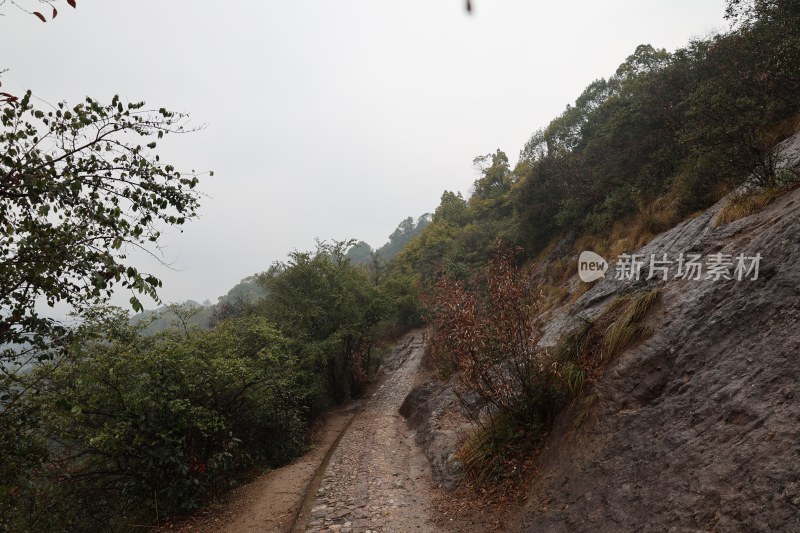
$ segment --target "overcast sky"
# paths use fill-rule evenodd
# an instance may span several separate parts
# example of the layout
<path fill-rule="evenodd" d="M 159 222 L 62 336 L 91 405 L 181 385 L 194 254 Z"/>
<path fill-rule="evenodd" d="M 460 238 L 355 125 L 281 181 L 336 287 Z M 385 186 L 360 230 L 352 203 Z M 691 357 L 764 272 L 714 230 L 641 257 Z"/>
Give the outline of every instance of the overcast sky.
<path fill-rule="evenodd" d="M 463 0 L 269 0 L 265 1 L 151 0 L 79 0 L 75 11 L 63 0 L 54 0 L 60 15 L 48 24 L 5 6 L 0 29 L 4 89 L 17 94 L 27 89 L 48 102 L 76 102 L 88 95 L 108 102 L 113 95 L 189 113 L 195 125 L 207 125 L 204 130 L 160 143 L 162 158 L 183 169 L 214 170 L 216 176 L 203 180 L 201 218 L 164 235 L 164 256 L 175 271 L 138 257 L 139 265 L 164 280 L 164 301 L 215 300 L 243 277 L 262 271 L 294 249 L 313 249 L 314 238 L 359 238 L 379 247 L 402 219 L 434 210 L 444 189 L 467 193 L 476 176 L 472 158 L 502 148 L 513 160 L 532 133 L 547 124 L 593 80 L 609 76 L 642 42 L 672 50 L 724 27 L 724 0 L 563 0 L 552 2 L 525 0 L 473 0 L 474 14 L 466 15 Z"/>

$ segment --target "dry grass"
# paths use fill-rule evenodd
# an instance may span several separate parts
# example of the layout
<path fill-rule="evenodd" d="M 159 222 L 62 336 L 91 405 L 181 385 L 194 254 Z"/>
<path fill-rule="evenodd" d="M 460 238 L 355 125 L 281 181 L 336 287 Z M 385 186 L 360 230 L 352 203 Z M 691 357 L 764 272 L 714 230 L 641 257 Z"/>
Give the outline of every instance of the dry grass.
<path fill-rule="evenodd" d="M 577 362 L 569 361 L 564 364 L 560 370 L 561 377 L 569 396 L 573 398 L 581 393 L 587 374 L 585 369 L 579 364 Z"/>
<path fill-rule="evenodd" d="M 679 206 L 674 198 L 665 196 L 647 204 L 642 203 L 636 212 L 628 217 L 615 223 L 608 232 L 601 234 L 587 232 L 578 237 L 567 254 L 552 261 L 546 270 L 539 288 L 543 294 L 541 312 L 555 307 L 573 302 L 590 289 L 594 284 L 581 283 L 572 293 L 567 284 L 577 273 L 576 260 L 581 251 L 589 250 L 609 259 L 614 258 L 625 252 L 629 253 L 646 245 L 658 234 L 672 227 L 680 221 Z M 533 270 L 550 256 L 564 237 L 560 235 L 551 240 L 545 248 L 526 264 L 526 268 Z"/>
<path fill-rule="evenodd" d="M 572 331 L 562 336 L 553 350 L 553 356 L 555 360 L 560 362 L 565 365 L 568 363 L 580 363 L 589 352 L 589 345 L 595 341 L 593 334 L 593 329 L 594 323 L 587 321 Z"/>
<path fill-rule="evenodd" d="M 553 284 L 549 282 L 542 284 L 538 287 L 542 295 L 538 309 L 533 312 L 539 315 L 562 304 L 568 299 L 569 295 L 568 290 L 565 284 Z"/>
<path fill-rule="evenodd" d="M 780 191 L 774 188 L 770 188 L 759 191 L 734 194 L 726 204 L 721 208 L 714 221 L 715 226 L 721 226 L 746 217 L 756 213 L 770 204 L 780 195 Z"/>
<path fill-rule="evenodd" d="M 571 295 L 570 303 L 574 303 L 579 298 L 593 287 L 596 282 L 587 283 L 583 281 Z"/>
<path fill-rule="evenodd" d="M 587 395 L 579 402 L 575 408 L 572 424 L 572 430 L 575 431 L 585 422 L 598 399 L 597 395 L 592 393 Z"/>
<path fill-rule="evenodd" d="M 629 347 L 651 335 L 652 330 L 645 322 L 646 315 L 656 302 L 659 296 L 659 290 L 654 290 L 622 297 L 616 300 L 594 321 L 588 321 L 562 337 L 553 352 L 553 359 L 558 362 L 560 378 L 567 396 L 572 399 L 571 414 L 573 432 L 585 421 L 598 398 L 594 393 L 583 394 L 585 385 L 589 383 L 596 382 L 603 370 L 614 357 Z"/>
<path fill-rule="evenodd" d="M 547 246 L 539 252 L 536 255 L 525 267 L 529 267 L 540 264 L 553 252 L 560 241 L 563 237 L 562 234 L 551 239 Z"/>
<path fill-rule="evenodd" d="M 668 196 L 663 196 L 650 203 L 642 203 L 637 207 L 637 212 L 614 223 L 608 232 L 601 234 L 586 233 L 577 239 L 575 245 L 575 251 L 591 250 L 605 257 L 616 257 L 620 254 L 638 249 L 650 242 L 656 235 L 672 227 L 680 221 L 679 207 L 675 199 Z"/>
<path fill-rule="evenodd" d="M 480 486 L 487 482 L 499 482 L 516 476 L 520 472 L 519 463 L 525 459 L 543 435 L 530 429 L 526 430 L 522 428 L 507 416 L 494 416 L 484 424 L 476 428 L 463 443 L 456 454 L 456 458 L 462 463 L 471 483 Z"/>
<path fill-rule="evenodd" d="M 571 332 L 563 336 L 553 351 L 554 358 L 562 365 L 562 378 L 565 382 L 565 387 L 574 397 L 579 393 L 584 382 L 595 379 L 604 366 L 615 356 L 652 333 L 650 327 L 644 323 L 646 315 L 658 299 L 659 291 L 653 290 L 633 295 L 625 296 L 616 300 L 594 321 L 586 322 Z M 578 379 L 575 374 L 579 371 L 583 371 L 582 379 Z"/>
<path fill-rule="evenodd" d="M 652 290 L 633 297 L 621 298 L 614 302 L 606 313 L 619 313 L 616 318 L 606 329 L 604 337 L 604 350 L 608 357 L 613 357 L 638 340 L 648 337 L 652 332 L 649 326 L 644 323 L 644 319 L 648 311 L 656 301 L 659 295 L 659 290 Z"/>
<path fill-rule="evenodd" d="M 639 204 L 637 213 L 624 220 L 615 223 L 610 233 L 610 246 L 609 253 L 610 257 L 616 257 L 622 253 L 631 252 L 646 245 L 658 234 L 674 226 L 679 220 L 678 212 L 679 207 L 675 199 L 665 195 L 648 204 Z"/>
<path fill-rule="evenodd" d="M 538 450 L 535 449 L 527 455 L 522 463 L 518 465 L 518 475 L 498 483 L 477 484 L 468 477 L 454 491 L 446 491 L 442 489 L 433 490 L 433 514 L 431 518 L 438 531 L 473 531 L 478 532 L 501 531 L 510 531 L 518 521 L 521 510 L 528 499 L 529 490 L 539 473 L 535 465 Z"/>
<path fill-rule="evenodd" d="M 567 256 L 556 260 L 551 267 L 550 278 L 554 284 L 559 285 L 566 283 L 569 278 L 575 273 L 575 257 Z"/>
<path fill-rule="evenodd" d="M 734 194 L 730 198 L 720 210 L 714 220 L 715 226 L 724 225 L 751 215 L 765 208 L 786 192 L 796 189 L 800 184 L 800 169 L 797 166 L 779 169 L 775 178 L 775 185 L 770 187 L 756 189 Z"/>

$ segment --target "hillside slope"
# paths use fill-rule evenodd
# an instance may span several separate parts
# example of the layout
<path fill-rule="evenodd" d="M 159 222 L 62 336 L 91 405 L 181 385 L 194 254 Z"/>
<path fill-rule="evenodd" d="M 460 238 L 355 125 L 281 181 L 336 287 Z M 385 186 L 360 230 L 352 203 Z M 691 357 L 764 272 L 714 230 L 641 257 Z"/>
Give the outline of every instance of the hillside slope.
<path fill-rule="evenodd" d="M 540 460 L 541 475 L 530 489 L 529 500 L 517 526 L 523 531 L 681 531 L 708 530 L 731 531 L 800 531 L 800 268 L 800 190 L 794 190 L 754 215 L 718 227 L 714 220 L 727 198 L 702 214 L 658 236 L 636 254 L 674 259 L 681 253 L 701 254 L 706 261 L 713 254 L 762 256 L 758 280 L 674 280 L 674 264 L 668 280 L 614 280 L 614 267 L 567 311 L 546 326 L 545 343 L 551 343 L 586 318 L 596 317 L 616 297 L 630 292 L 660 288 L 660 303 L 649 312 L 648 321 L 653 333 L 647 340 L 617 357 L 587 394 L 595 397 L 581 426 L 574 428 L 574 411 L 563 414 Z M 783 144 L 783 153 L 796 165 L 800 137 L 796 136 Z"/>

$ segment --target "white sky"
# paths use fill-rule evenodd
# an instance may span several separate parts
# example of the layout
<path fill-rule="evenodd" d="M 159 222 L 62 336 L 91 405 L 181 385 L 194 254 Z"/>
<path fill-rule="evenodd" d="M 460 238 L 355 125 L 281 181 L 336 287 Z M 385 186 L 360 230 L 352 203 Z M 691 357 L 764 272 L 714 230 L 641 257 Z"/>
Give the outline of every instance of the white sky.
<path fill-rule="evenodd" d="M 547 124 L 594 79 L 610 76 L 638 44 L 647 43 L 672 50 L 724 26 L 724 0 L 565 0 L 547 3 L 530 0 L 473 0 L 474 15 L 466 15 L 463 0 L 280 0 L 212 2 L 207 0 L 79 0 L 75 11 L 63 0 L 54 0 L 60 16 L 47 24 L 6 6 L 0 25 L 4 90 L 19 94 L 28 88 L 43 100 L 76 102 L 88 95 L 108 102 L 117 93 L 128 99 L 191 114 L 194 125 L 206 124 L 204 131 L 160 142 L 162 158 L 184 169 L 215 170 L 215 177 L 203 179 L 201 218 L 163 238 L 165 258 L 176 270 L 165 269 L 151 260 L 137 258 L 139 266 L 162 277 L 164 301 L 217 299 L 244 276 L 262 271 L 294 249 L 312 249 L 314 238 L 359 238 L 379 247 L 402 219 L 434 210 L 444 189 L 467 192 L 476 175 L 471 159 L 501 147 L 513 160 L 533 131 Z"/>

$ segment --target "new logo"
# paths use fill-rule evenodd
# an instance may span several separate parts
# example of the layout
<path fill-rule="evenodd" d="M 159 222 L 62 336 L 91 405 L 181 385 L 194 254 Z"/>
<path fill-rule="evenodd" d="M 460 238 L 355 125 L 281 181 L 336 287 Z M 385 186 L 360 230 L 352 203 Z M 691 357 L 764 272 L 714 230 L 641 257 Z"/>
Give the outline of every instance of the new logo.
<path fill-rule="evenodd" d="M 592 282 L 604 277 L 609 267 L 608 263 L 602 256 L 590 251 L 585 251 L 580 254 L 578 262 L 578 273 L 581 280 L 588 283 Z"/>

